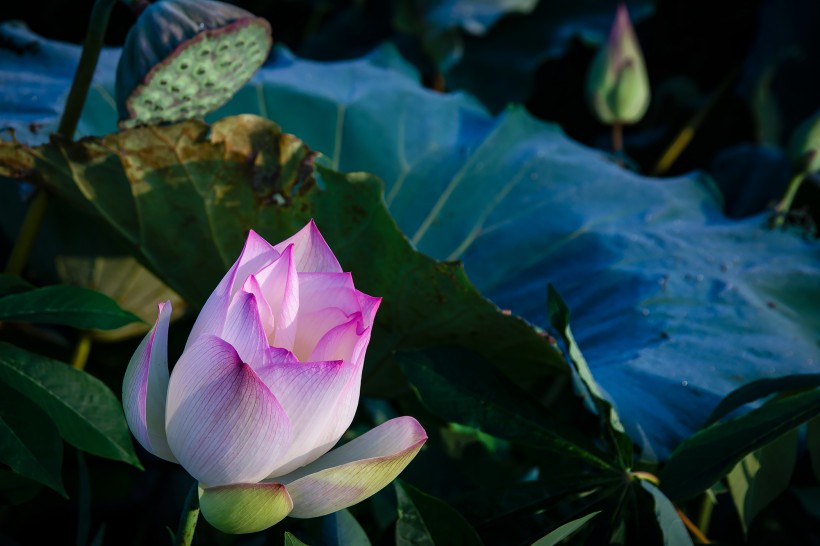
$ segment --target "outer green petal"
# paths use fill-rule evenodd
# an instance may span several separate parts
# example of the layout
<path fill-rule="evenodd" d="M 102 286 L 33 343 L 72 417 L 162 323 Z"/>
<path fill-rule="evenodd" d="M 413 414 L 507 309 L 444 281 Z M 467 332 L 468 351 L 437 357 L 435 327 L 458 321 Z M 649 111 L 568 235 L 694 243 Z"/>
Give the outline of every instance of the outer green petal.
<path fill-rule="evenodd" d="M 312 518 L 332 513 L 355 504 L 369 497 L 390 483 L 413 459 L 427 439 L 426 432 L 413 417 L 399 417 L 385 423 L 343 446 L 334 450 L 310 464 L 290 474 L 275 479 L 285 484 L 293 500 L 294 507 L 289 516 L 299 518 Z"/>
<path fill-rule="evenodd" d="M 277 483 L 258 483 L 256 484 L 236 484 L 199 489 L 199 501 L 202 514 L 209 523 L 221 531 L 232 534 L 252 533 L 266 529 L 276 524 L 289 514 L 294 504 L 284 485 Z"/>

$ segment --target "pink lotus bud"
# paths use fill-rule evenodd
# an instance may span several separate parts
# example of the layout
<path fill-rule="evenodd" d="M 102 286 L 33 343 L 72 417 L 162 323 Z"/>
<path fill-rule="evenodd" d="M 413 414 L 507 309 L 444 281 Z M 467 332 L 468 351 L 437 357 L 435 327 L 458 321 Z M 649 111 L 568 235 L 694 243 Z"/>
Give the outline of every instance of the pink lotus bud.
<path fill-rule="evenodd" d="M 790 138 L 788 146 L 788 151 L 789 157 L 796 170 L 801 172 L 812 173 L 820 170 L 820 111 L 816 111 L 813 115 L 802 122 L 795 130 Z"/>
<path fill-rule="evenodd" d="M 650 97 L 650 88 L 642 52 L 630 20 L 626 5 L 620 4 L 607 42 L 602 45 L 589 70 L 586 85 L 588 100 L 592 109 L 603 123 L 611 124 L 620 123 L 626 124 L 639 122 L 648 108 Z"/>
<path fill-rule="evenodd" d="M 197 318 L 184 351 L 168 377 L 167 344 L 170 303 L 161 304 L 158 320 L 130 361 L 123 384 L 123 401 L 128 424 L 141 445 L 157 456 L 180 464 L 200 482 L 200 503 L 204 517 L 217 528 L 230 533 L 254 532 L 272 526 L 286 516 L 313 517 L 331 513 L 363 500 L 389 483 L 413 458 L 426 440 L 426 433 L 413 417 L 397 417 L 329 453 L 352 421 L 358 402 L 364 357 L 380 300 L 357 291 L 312 221 L 292 238 L 272 246 L 252 231 L 239 258 L 214 291 Z"/>

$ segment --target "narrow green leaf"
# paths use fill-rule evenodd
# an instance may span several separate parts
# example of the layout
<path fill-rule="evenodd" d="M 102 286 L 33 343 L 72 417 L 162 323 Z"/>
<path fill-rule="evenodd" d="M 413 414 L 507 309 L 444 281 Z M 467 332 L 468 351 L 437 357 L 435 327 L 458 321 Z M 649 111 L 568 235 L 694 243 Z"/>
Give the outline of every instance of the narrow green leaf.
<path fill-rule="evenodd" d="M 100 381 L 88 374 L 60 362 L 29 352 L 6 343 L 0 342 L 0 381 L 22 394 L 42 409 L 52 420 L 65 440 L 80 449 L 99 456 L 124 462 L 140 467 L 123 414 L 121 405 L 116 396 Z"/>
<path fill-rule="evenodd" d="M 633 445 L 631 440 L 625 432 L 623 425 L 614 407 L 604 396 L 575 340 L 570 327 L 570 312 L 567 305 L 553 286 L 549 283 L 547 305 L 550 324 L 557 330 L 563 341 L 575 372 L 573 376 L 576 386 L 575 391 L 583 400 L 588 410 L 602 418 L 601 431 L 605 437 L 610 438 L 621 457 L 623 467 L 631 467 L 633 457 Z"/>
<path fill-rule="evenodd" d="M 7 464 L 14 472 L 48 486 L 62 495 L 68 497 L 61 480 L 62 442 L 59 432 L 50 419 L 41 409 L 27 398 L 0 381 L 0 462 Z"/>
<path fill-rule="evenodd" d="M 796 374 L 777 378 L 757 380 L 744 385 L 728 394 L 713 411 L 704 426 L 707 426 L 721 419 L 733 411 L 744 405 L 774 394 L 781 392 L 810 389 L 820 386 L 820 374 Z"/>
<path fill-rule="evenodd" d="M 43 490 L 43 485 L 38 482 L 23 476 L 9 469 L 4 468 L 0 468 L 0 503 L 7 506 L 22 504 L 28 502 L 39 494 Z"/>
<path fill-rule="evenodd" d="M 284 532 L 284 546 L 309 546 L 296 537 L 296 536 L 289 532 Z"/>
<path fill-rule="evenodd" d="M 735 419 L 714 424 L 701 430 L 685 441 L 673 452 L 666 464 L 660 477 L 661 487 L 665 494 L 675 500 L 689 498 L 703 492 L 723 477 L 746 455 L 764 446 L 799 425 L 820 414 L 820 389 L 798 393 L 787 397 L 774 399 L 761 407 Z"/>
<path fill-rule="evenodd" d="M 692 546 L 693 543 L 688 531 L 680 518 L 672 502 L 655 486 L 651 483 L 645 480 L 639 480 L 642 487 L 653 497 L 655 505 L 655 514 L 661 530 L 663 534 L 664 546 Z"/>
<path fill-rule="evenodd" d="M 569 537 L 577 531 L 586 525 L 589 520 L 598 515 L 601 511 L 595 511 L 577 519 L 571 521 L 563 525 L 536 541 L 532 546 L 555 546 L 565 539 Z"/>
<path fill-rule="evenodd" d="M 344 509 L 323 517 L 321 528 L 322 538 L 321 542 L 326 546 L 370 546 L 370 541 L 365 531 L 348 509 Z"/>
<path fill-rule="evenodd" d="M 19 276 L 6 273 L 0 273 L 0 297 L 12 294 L 23 292 L 34 289 L 34 286 L 33 286 Z"/>
<path fill-rule="evenodd" d="M 395 540 L 396 546 L 435 546 L 435 542 L 431 533 L 427 527 L 421 513 L 402 488 L 397 482 L 393 482 L 397 496 L 397 502 L 398 518 L 395 530 Z"/>
<path fill-rule="evenodd" d="M 421 491 L 401 480 L 395 480 L 394 485 L 398 501 L 399 519 L 396 526 L 396 545 L 441 544 L 457 544 L 465 546 L 480 546 L 482 542 L 477 533 L 457 511 L 445 502 Z"/>
<path fill-rule="evenodd" d="M 397 354 L 396 359 L 423 402 L 431 411 L 445 419 L 473 427 L 491 435 L 514 442 L 571 456 L 600 469 L 621 475 L 617 468 L 618 461 L 609 462 L 592 452 L 591 442 L 578 433 L 583 415 L 576 415 L 575 427 L 560 423 L 539 403 L 513 384 L 476 354 L 454 348 Z"/>
<path fill-rule="evenodd" d="M 795 428 L 759 449 L 745 456 L 727 475 L 728 487 L 745 532 L 747 532 L 754 518 L 789 485 L 797 458 L 798 436 Z"/>
<path fill-rule="evenodd" d="M 820 481 L 820 417 L 816 417 L 808 422 L 807 431 L 807 443 L 811 458 L 812 469 L 817 480 Z"/>
<path fill-rule="evenodd" d="M 140 318 L 133 314 L 120 308 L 113 300 L 98 292 L 84 288 L 65 285 L 56 285 L 35 289 L 20 293 L 8 295 L 0 298 L 0 320 L 60 324 L 82 328 L 113 329 L 135 322 L 141 322 Z"/>

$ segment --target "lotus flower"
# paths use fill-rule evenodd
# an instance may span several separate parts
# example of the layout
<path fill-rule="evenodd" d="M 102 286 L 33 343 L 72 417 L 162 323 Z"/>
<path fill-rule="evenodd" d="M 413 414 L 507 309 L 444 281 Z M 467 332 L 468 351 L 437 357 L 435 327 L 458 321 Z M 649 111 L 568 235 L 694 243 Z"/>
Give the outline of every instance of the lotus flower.
<path fill-rule="evenodd" d="M 160 304 L 158 319 L 130 361 L 123 383 L 123 403 L 129 427 L 141 445 L 154 455 L 182 465 L 200 484 L 200 504 L 203 516 L 218 529 L 231 533 L 253 532 L 270 527 L 288 515 L 302 519 L 328 514 L 362 501 L 389 483 L 413 458 L 426 440 L 425 431 L 412 416 L 392 419 L 329 453 L 352 421 L 358 402 L 363 362 L 379 300 L 355 289 L 350 274 L 344 272 L 312 221 L 292 238 L 273 246 L 252 231 L 241 254 L 205 304 L 194 325 L 183 353 L 168 376 L 167 342 L 171 303 Z"/>
<path fill-rule="evenodd" d="M 650 102 L 650 86 L 642 52 L 625 5 L 620 3 L 607 42 L 602 45 L 589 70 L 586 83 L 587 97 L 591 107 L 601 122 L 608 124 L 628 124 L 638 122 L 646 112 Z"/>

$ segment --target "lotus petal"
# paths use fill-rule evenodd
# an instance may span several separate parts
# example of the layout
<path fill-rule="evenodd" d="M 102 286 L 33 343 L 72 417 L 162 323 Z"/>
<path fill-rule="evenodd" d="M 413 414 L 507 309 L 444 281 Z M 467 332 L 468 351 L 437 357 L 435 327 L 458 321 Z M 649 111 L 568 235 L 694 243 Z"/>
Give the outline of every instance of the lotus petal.
<path fill-rule="evenodd" d="M 391 482 L 415 456 L 427 439 L 425 431 L 413 417 L 399 417 L 384 423 L 361 436 L 334 450 L 310 464 L 287 475 L 278 477 L 276 481 L 285 484 L 292 498 L 294 507 L 290 515 L 297 518 L 310 518 L 325 515 L 353 505 L 369 497 Z"/>
<path fill-rule="evenodd" d="M 274 328 L 268 332 L 268 340 L 270 345 L 292 350 L 296 334 L 297 324 L 296 320 L 299 309 L 299 283 L 293 251 L 293 245 L 289 245 L 282 252 L 280 258 L 259 272 L 257 276 L 261 289 L 270 308 L 274 319 Z"/>
<path fill-rule="evenodd" d="M 268 476 L 290 444 L 291 434 L 290 423 L 282 407 L 269 389 L 249 365 L 243 363 L 236 351 L 228 342 L 209 335 L 198 338 L 183 354 L 173 370 L 168 389 L 166 424 L 169 445 L 176 458 L 195 479 L 209 486 L 257 482 Z"/>
<path fill-rule="evenodd" d="M 342 361 L 325 361 L 290 364 L 275 364 L 258 371 L 260 376 L 270 388 L 287 413 L 293 432 L 290 449 L 282 456 L 283 464 L 271 471 L 269 477 L 284 474 L 311 462 L 325 453 L 336 443 L 352 421 L 359 397 L 345 407 L 340 407 L 339 401 L 343 397 L 347 401 L 345 394 L 352 382 L 359 383 L 361 370 L 356 370 Z"/>
<path fill-rule="evenodd" d="M 312 219 L 305 227 L 288 239 L 273 247 L 280 252 L 293 243 L 296 267 L 299 272 L 342 272 L 342 268 Z"/>
<path fill-rule="evenodd" d="M 232 296 L 239 288 L 243 286 L 249 276 L 275 260 L 280 254 L 266 241 L 251 229 L 240 256 L 209 297 L 199 314 L 186 343 L 185 350 L 189 348 L 198 337 L 208 334 L 220 335 L 224 328 L 225 320 Z"/>
<path fill-rule="evenodd" d="M 125 415 L 129 426 L 137 440 L 146 450 L 159 457 L 172 462 L 177 462 L 168 445 L 165 430 L 165 403 L 169 380 L 169 370 L 167 352 L 168 331 L 172 310 L 170 300 L 158 305 L 158 317 L 153 327 L 147 334 L 130 360 L 124 377 L 122 397 Z"/>
<path fill-rule="evenodd" d="M 293 505 L 292 500 L 284 485 L 276 483 L 257 483 L 255 484 L 236 484 L 199 489 L 199 501 L 201 512 L 207 521 L 216 528 L 226 533 L 239 534 L 256 532 L 269 528 L 283 519 L 291 510 Z"/>
<path fill-rule="evenodd" d="M 251 293 L 240 291 L 234 298 L 229 308 L 224 331 L 221 338 L 231 344 L 238 354 L 242 361 L 257 369 L 269 364 L 268 347 L 267 339 L 259 313 L 257 298 Z"/>

